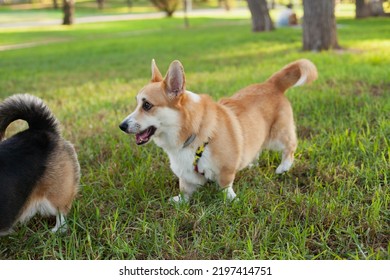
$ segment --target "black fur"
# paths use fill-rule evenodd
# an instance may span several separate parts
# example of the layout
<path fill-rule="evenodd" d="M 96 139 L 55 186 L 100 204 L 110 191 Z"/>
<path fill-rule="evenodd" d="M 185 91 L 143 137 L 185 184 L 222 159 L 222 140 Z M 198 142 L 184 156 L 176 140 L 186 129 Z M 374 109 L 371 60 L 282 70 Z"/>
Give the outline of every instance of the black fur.
<path fill-rule="evenodd" d="M 0 104 L 0 139 L 2 138 L 8 125 L 13 121 L 19 119 L 25 120 L 29 125 L 29 129 L 21 132 L 4 141 L 0 142 L 0 231 L 5 231 L 13 225 L 20 214 L 20 211 L 26 202 L 37 183 L 45 172 L 49 157 L 51 153 L 55 148 L 59 136 L 57 121 L 43 102 L 39 99 L 29 95 L 14 95 Z"/>

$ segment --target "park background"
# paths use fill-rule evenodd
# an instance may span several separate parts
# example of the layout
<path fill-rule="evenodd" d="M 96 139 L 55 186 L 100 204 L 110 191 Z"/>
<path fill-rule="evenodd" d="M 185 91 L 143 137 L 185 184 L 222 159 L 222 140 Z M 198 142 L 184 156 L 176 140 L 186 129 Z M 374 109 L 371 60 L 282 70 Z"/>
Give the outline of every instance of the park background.
<path fill-rule="evenodd" d="M 73 24 L 63 25 L 62 1 L 55 10 L 52 1 L 4 1 L 0 1 L 0 101 L 13 94 L 27 92 L 44 99 L 62 124 L 63 135 L 74 143 L 79 156 L 82 174 L 79 194 L 68 217 L 69 231 L 63 235 L 49 232 L 55 221 L 37 216 L 25 225 L 19 225 L 15 234 L 0 238 L 0 259 L 327 259 L 390 259 L 389 167 L 390 153 L 390 80 L 390 22 L 388 1 L 382 1 L 383 15 L 370 14 L 368 0 L 364 16 L 356 18 L 356 1 L 337 1 L 334 12 L 337 24 L 337 45 L 325 50 L 303 51 L 302 17 L 304 13 L 301 1 L 293 1 L 300 23 L 293 27 L 276 27 L 270 32 L 253 32 L 251 16 L 245 1 L 230 2 L 230 7 L 216 1 L 192 1 L 192 9 L 184 14 L 181 2 L 172 17 L 167 17 L 147 1 L 106 0 L 102 9 L 93 1 L 76 1 Z M 265 151 L 260 157 L 258 167 L 241 171 L 235 180 L 235 189 L 240 201 L 232 204 L 224 201 L 215 184 L 209 184 L 196 193 L 190 204 L 175 206 L 169 203 L 169 198 L 178 193 L 178 180 L 170 170 L 167 156 L 153 144 L 138 148 L 133 138 L 122 133 L 117 126 L 135 106 L 135 94 L 150 78 L 150 62 L 154 58 L 164 74 L 171 60 L 180 59 L 184 65 L 187 77 L 187 88 L 197 93 L 208 93 L 216 100 L 252 83 L 262 82 L 286 64 L 299 58 L 308 58 L 316 64 L 320 76 L 312 85 L 289 89 L 287 93 L 295 114 L 299 143 L 293 168 L 286 174 L 276 175 L 275 170 L 280 161 L 280 154 Z M 268 10 L 274 23 L 287 1 L 268 1 L 276 4 Z M 8 131 L 9 136 L 26 126 L 23 122 L 16 122 Z"/>

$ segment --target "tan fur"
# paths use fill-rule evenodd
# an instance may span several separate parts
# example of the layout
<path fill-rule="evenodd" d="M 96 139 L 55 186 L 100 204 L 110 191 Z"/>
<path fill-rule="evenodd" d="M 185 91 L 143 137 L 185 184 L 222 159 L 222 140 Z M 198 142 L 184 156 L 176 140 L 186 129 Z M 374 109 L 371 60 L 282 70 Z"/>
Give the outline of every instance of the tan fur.
<path fill-rule="evenodd" d="M 57 148 L 50 157 L 45 173 L 42 178 L 38 183 L 22 211 L 22 213 L 27 210 L 35 204 L 46 198 L 61 214 L 67 215 L 71 207 L 73 201 L 78 191 L 78 185 L 80 177 L 80 169 L 76 153 L 72 144 L 66 140 L 60 139 Z"/>

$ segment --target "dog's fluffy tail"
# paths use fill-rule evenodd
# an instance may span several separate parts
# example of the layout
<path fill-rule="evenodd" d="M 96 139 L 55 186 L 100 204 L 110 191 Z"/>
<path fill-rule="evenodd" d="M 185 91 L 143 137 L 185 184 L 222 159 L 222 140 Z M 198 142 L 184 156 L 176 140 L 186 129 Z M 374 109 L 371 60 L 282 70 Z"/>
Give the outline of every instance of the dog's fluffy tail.
<path fill-rule="evenodd" d="M 318 76 L 316 66 L 310 61 L 306 59 L 301 59 L 291 63 L 287 65 L 279 71 L 272 75 L 267 81 L 273 83 L 280 91 L 285 92 L 289 88 L 293 86 L 299 86 L 307 83 L 311 83 L 312 81 L 316 80 Z"/>
<path fill-rule="evenodd" d="M 5 131 L 9 124 L 14 121 L 19 119 L 24 120 L 28 123 L 29 129 L 38 130 L 43 130 L 59 134 L 59 125 L 57 120 L 48 107 L 44 103 L 42 100 L 37 97 L 27 94 L 16 94 L 6 99 L 0 103 L 0 140 L 4 138 Z"/>

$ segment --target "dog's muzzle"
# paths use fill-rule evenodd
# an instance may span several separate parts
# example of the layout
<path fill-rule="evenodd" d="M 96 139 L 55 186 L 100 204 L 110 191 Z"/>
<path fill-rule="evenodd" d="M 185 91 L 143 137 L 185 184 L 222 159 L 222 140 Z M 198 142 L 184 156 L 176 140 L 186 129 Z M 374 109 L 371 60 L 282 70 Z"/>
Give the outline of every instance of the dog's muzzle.
<path fill-rule="evenodd" d="M 133 118 L 126 118 L 126 119 L 122 121 L 122 122 L 119 126 L 120 129 L 126 133 L 131 134 L 139 133 L 141 128 L 141 125 L 135 121 L 134 120 Z"/>
<path fill-rule="evenodd" d="M 119 125 L 119 128 L 123 131 L 127 133 L 128 125 L 129 124 L 125 121 L 123 122 Z"/>

